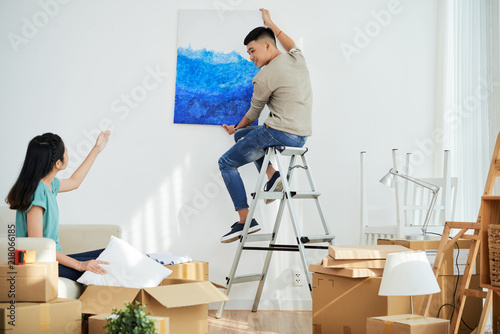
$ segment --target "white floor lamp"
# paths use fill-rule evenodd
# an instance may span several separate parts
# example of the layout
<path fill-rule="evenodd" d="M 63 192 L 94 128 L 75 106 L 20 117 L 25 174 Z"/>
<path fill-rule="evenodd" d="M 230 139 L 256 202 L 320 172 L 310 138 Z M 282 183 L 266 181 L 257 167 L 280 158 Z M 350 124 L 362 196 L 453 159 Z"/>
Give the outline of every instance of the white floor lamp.
<path fill-rule="evenodd" d="M 393 253 L 388 255 L 386 261 L 379 291 L 379 295 L 384 296 L 410 296 L 411 310 L 413 315 L 413 301 L 412 297 L 418 295 L 424 295 L 437 293 L 441 291 L 426 255 L 424 251 L 417 251 L 415 252 L 407 252 Z"/>

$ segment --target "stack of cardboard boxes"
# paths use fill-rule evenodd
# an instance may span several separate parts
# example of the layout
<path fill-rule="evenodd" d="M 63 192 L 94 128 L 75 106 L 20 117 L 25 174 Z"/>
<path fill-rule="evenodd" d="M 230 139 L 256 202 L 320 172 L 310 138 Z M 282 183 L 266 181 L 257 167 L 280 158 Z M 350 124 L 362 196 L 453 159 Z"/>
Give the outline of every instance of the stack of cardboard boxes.
<path fill-rule="evenodd" d="M 460 239 L 454 247 L 446 252 L 444 256 L 437 280 L 441 289 L 441 293 L 433 295 L 429 313 L 429 316 L 444 319 L 450 319 L 454 310 L 454 299 L 459 278 L 463 274 L 469 251 L 471 240 Z M 378 240 L 378 245 L 398 245 L 406 247 L 412 250 L 418 250 L 425 251 L 432 266 L 439 247 L 440 238 L 428 240 L 385 239 Z M 463 334 L 467 334 L 478 325 L 482 310 L 482 298 L 467 298 L 458 333 Z M 478 289 L 480 284 L 479 269 L 479 261 L 477 261 L 471 278 L 470 289 Z M 415 313 L 419 313 L 422 307 L 424 296 L 416 296 L 414 299 L 414 307 Z"/>
<path fill-rule="evenodd" d="M 58 299 L 58 262 L 48 262 L 46 263 L 33 263 L 21 265 L 0 264 L 0 333 L 18 334 L 57 333 L 81 334 L 81 301 L 72 299 Z"/>
<path fill-rule="evenodd" d="M 410 251 L 406 247 L 395 245 L 387 246 L 329 246 L 329 256 L 322 260 L 322 264 L 312 264 L 309 269 L 313 274 L 313 334 L 340 333 L 365 333 L 367 317 L 403 314 L 410 312 L 410 297 L 387 297 L 378 295 L 385 259 L 388 253 Z"/>
<path fill-rule="evenodd" d="M 123 309 L 125 302 L 138 301 L 146 305 L 146 312 L 156 317 L 157 332 L 161 334 L 176 333 L 208 333 L 208 303 L 230 299 L 208 281 L 208 262 L 193 261 L 188 263 L 166 266 L 174 272 L 157 287 L 141 289 L 99 286 L 89 286 L 78 300 L 57 298 L 58 292 L 58 263 L 54 262 L 19 265 L 0 264 L 0 333 L 23 334 L 52 333 L 78 334 L 82 333 L 96 334 L 103 333 L 103 327 L 112 308 Z M 88 324 L 82 327 L 82 313 L 90 316 Z"/>
<path fill-rule="evenodd" d="M 167 321 L 160 319 L 165 324 L 159 332 L 163 334 L 172 333 L 185 333 L 204 334 L 208 333 L 208 303 L 229 300 L 227 296 L 216 288 L 208 279 L 208 262 L 193 261 L 188 263 L 166 266 L 174 272 L 157 287 L 141 289 L 132 288 L 97 286 L 89 286 L 81 296 L 83 314 L 96 315 L 89 318 L 89 334 L 99 333 L 105 323 L 107 315 L 111 312 L 112 308 L 120 309 L 124 307 L 124 303 L 138 301 L 146 306 L 145 311 L 153 316 L 169 319 Z"/>

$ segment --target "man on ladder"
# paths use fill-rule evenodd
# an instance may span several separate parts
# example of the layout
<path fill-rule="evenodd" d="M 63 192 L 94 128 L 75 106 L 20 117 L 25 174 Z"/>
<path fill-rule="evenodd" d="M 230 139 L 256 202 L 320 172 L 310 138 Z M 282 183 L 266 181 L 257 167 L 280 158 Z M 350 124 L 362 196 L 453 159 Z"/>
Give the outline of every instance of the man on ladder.
<path fill-rule="evenodd" d="M 244 185 L 237 168 L 253 161 L 260 172 L 266 147 L 277 146 L 302 147 L 307 139 L 312 133 L 312 92 L 309 74 L 304 57 L 294 41 L 276 26 L 272 21 L 268 10 L 261 8 L 263 21 L 267 27 L 258 27 L 251 31 L 244 40 L 250 59 L 261 70 L 253 79 L 254 90 L 250 109 L 237 125 L 222 125 L 229 135 L 235 134 L 236 144 L 219 159 L 219 168 L 235 208 L 239 215 L 239 220 L 231 226 L 231 230 L 221 238 L 221 242 L 225 243 L 237 240 L 242 233 L 249 210 Z M 269 163 L 266 173 L 269 180 L 265 187 L 266 191 L 282 191 L 280 174 Z M 257 120 L 266 104 L 269 106 L 270 114 L 264 125 L 256 127 L 249 126 Z M 258 223 L 253 219 L 247 233 L 254 233 L 260 230 Z M 287 52 L 283 53 L 276 48 L 276 37 Z M 270 198 L 266 203 L 274 201 Z"/>

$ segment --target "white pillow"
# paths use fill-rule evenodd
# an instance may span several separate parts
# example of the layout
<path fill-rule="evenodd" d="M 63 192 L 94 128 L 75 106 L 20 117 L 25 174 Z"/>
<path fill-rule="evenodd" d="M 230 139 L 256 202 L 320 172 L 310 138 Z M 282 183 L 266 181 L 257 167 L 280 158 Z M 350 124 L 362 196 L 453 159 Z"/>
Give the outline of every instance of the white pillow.
<path fill-rule="evenodd" d="M 109 265 L 100 264 L 101 267 L 106 270 L 106 274 L 102 275 L 87 271 L 76 281 L 86 285 L 119 286 L 133 288 L 142 288 L 155 287 L 159 285 L 163 279 L 170 275 L 172 271 L 137 250 L 126 242 L 118 238 L 112 236 L 106 248 L 97 259 L 98 260 L 109 262 Z"/>

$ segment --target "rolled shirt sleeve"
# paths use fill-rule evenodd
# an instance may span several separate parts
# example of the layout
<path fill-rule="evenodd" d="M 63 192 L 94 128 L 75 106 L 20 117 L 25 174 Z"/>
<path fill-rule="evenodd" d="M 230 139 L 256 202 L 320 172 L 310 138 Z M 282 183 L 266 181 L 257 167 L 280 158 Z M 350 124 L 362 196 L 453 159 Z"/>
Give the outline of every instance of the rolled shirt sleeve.
<path fill-rule="evenodd" d="M 251 106 L 246 115 L 250 120 L 254 121 L 258 119 L 267 102 L 268 102 L 272 92 L 266 84 L 258 80 L 253 79 L 253 83 L 254 89 L 251 101 Z"/>

